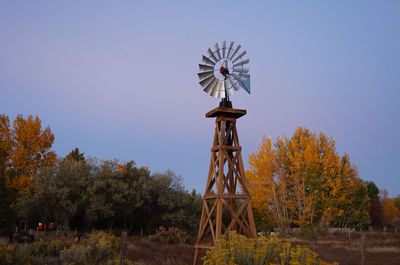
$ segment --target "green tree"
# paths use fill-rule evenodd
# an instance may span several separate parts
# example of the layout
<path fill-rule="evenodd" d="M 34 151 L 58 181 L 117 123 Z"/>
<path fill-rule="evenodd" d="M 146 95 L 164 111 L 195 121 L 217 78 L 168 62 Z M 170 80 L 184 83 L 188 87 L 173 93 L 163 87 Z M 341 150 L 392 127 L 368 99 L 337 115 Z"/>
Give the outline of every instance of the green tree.
<path fill-rule="evenodd" d="M 375 227 L 379 227 L 382 225 L 383 219 L 383 206 L 380 197 L 380 193 L 379 189 L 373 181 L 366 181 L 367 190 L 368 194 L 369 202 L 369 214 L 370 224 Z"/>
<path fill-rule="evenodd" d="M 31 221 L 37 222 L 40 221 L 55 221 L 59 224 L 63 224 L 65 230 L 70 226 L 70 220 L 80 213 L 84 216 L 88 204 L 87 189 L 92 182 L 91 175 L 92 168 L 90 164 L 79 161 L 65 159 L 58 160 L 55 166 L 43 168 L 40 171 L 35 177 L 31 185 L 31 190 L 20 192 L 16 204 L 16 210 L 20 218 L 27 218 Z"/>
<path fill-rule="evenodd" d="M 118 164 L 118 160 L 105 160 L 96 169 L 94 173 L 94 182 L 88 187 L 89 205 L 88 213 L 91 219 L 99 224 L 106 222 L 109 228 L 119 226 L 132 231 L 134 227 L 137 214 L 140 208 L 149 200 L 150 178 L 150 173 L 147 168 L 143 167 L 139 168 L 136 167 L 133 160 L 123 165 Z"/>
<path fill-rule="evenodd" d="M 70 152 L 65 158 L 66 159 L 67 159 L 79 162 L 80 161 L 85 161 L 84 153 L 80 153 L 79 149 L 77 148 L 76 148 Z"/>
<path fill-rule="evenodd" d="M 397 197 L 393 198 L 393 201 L 396 208 L 400 211 L 400 195 L 397 195 Z"/>

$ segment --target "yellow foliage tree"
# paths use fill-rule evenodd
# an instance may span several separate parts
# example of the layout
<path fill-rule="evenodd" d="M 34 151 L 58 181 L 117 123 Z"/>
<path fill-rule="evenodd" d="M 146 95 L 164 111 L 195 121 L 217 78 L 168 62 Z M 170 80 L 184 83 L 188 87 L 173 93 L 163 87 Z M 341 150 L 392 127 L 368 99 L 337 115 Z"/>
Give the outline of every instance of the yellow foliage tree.
<path fill-rule="evenodd" d="M 317 224 L 324 228 L 331 226 L 345 226 L 355 222 L 367 221 L 367 209 L 368 203 L 366 189 L 358 175 L 356 167 L 351 165 L 348 154 L 341 157 L 336 153 L 334 140 L 323 133 L 317 134 L 311 132 L 306 128 L 298 127 L 291 139 L 278 137 L 274 146 L 273 146 L 270 138 L 264 138 L 258 148 L 257 152 L 250 154 L 249 159 L 250 168 L 246 171 L 253 203 L 258 212 L 262 212 L 269 221 L 280 228 L 287 231 L 294 226 L 302 228 Z"/>
<path fill-rule="evenodd" d="M 49 127 L 42 129 L 41 122 L 37 115 L 34 119 L 30 114 L 26 119 L 19 115 L 15 119 L 11 129 L 7 115 L 2 115 L 0 118 L 0 132 L 1 136 L 0 149 L 3 155 L 1 155 L 2 171 L 6 178 L 6 184 L 9 189 L 18 190 L 26 190 L 33 177 L 41 167 L 50 166 L 54 165 L 56 157 L 55 153 L 50 149 L 54 141 L 54 137 Z"/>
<path fill-rule="evenodd" d="M 13 144 L 12 145 L 12 140 L 10 130 L 10 126 L 9 119 L 8 117 L 4 115 L 0 115 L 0 177 L 3 181 L 4 180 L 5 174 L 6 169 L 9 163 L 10 156 Z"/>
<path fill-rule="evenodd" d="M 396 221 L 396 219 L 400 218 L 400 211 L 396 206 L 394 200 L 388 197 L 388 191 L 384 189 L 381 191 L 382 195 L 383 219 L 383 223 L 386 225 L 394 225 L 394 221 Z"/>

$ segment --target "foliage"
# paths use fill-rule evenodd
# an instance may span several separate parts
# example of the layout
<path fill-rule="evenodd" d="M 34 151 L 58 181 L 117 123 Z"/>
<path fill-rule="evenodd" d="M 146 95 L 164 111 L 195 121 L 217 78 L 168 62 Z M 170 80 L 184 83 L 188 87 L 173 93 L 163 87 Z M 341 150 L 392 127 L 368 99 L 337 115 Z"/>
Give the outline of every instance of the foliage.
<path fill-rule="evenodd" d="M 34 119 L 30 114 L 26 119 L 19 114 L 14 121 L 12 127 L 6 133 L 6 126 L 3 126 L 2 130 L 2 134 L 9 135 L 11 141 L 7 144 L 12 147 L 8 149 L 8 156 L 9 160 L 7 164 L 7 186 L 12 189 L 18 191 L 28 189 L 29 184 L 40 168 L 54 165 L 56 155 L 50 149 L 54 141 L 54 136 L 49 127 L 42 129 L 41 122 L 37 115 Z"/>
<path fill-rule="evenodd" d="M 0 177 L 1 179 L 5 178 L 6 169 L 9 167 L 10 163 L 11 152 L 13 147 L 13 144 L 12 133 L 10 129 L 10 124 L 9 119 L 8 117 L 4 115 L 0 115 Z"/>
<path fill-rule="evenodd" d="M 11 264 L 16 265 L 28 265 L 32 264 L 32 258 L 26 253 L 19 251 L 17 251 L 15 246 L 0 246 L 0 265 L 7 265 Z"/>
<path fill-rule="evenodd" d="M 9 127 L 10 127 L 9 121 L 8 117 L 4 115 L 0 115 L 0 235 L 5 235 L 11 232 L 12 228 L 11 226 L 12 214 L 10 207 L 10 203 L 9 192 L 6 186 L 6 170 L 8 166 L 11 153 L 12 145 L 12 141 Z"/>
<path fill-rule="evenodd" d="M 55 221 L 58 223 L 64 223 L 64 227 L 67 228 L 70 219 L 84 209 L 87 203 L 86 189 L 90 184 L 90 178 L 91 166 L 86 163 L 66 159 L 57 161 L 55 166 L 43 168 L 36 176 L 30 186 L 30 192 L 20 191 L 13 207 L 20 218 L 26 218 L 31 217 L 36 223 L 40 221 Z"/>
<path fill-rule="evenodd" d="M 341 157 L 336 152 L 334 140 L 323 133 L 315 134 L 304 128 L 299 126 L 291 138 L 277 138 L 275 145 L 273 146 L 270 138 L 264 138 L 256 153 L 250 154 L 249 159 L 250 168 L 246 173 L 254 207 L 260 212 L 264 214 L 265 223 L 273 225 L 270 229 L 278 228 L 287 232 L 293 225 L 301 228 L 318 225 L 324 228 L 335 226 L 339 227 L 352 226 L 364 226 L 368 221 L 368 204 L 367 189 L 358 175 L 357 167 L 351 164 L 348 153 Z"/>
<path fill-rule="evenodd" d="M 170 227 L 166 229 L 162 226 L 160 226 L 156 234 L 151 236 L 150 235 L 150 240 L 153 241 L 157 241 L 157 242 L 174 244 L 177 243 L 187 243 L 189 236 L 186 232 L 174 227 Z"/>
<path fill-rule="evenodd" d="M 293 247 L 288 243 L 283 243 L 275 237 L 268 237 L 262 236 L 256 239 L 250 238 L 231 232 L 229 235 L 229 240 L 220 239 L 212 249 L 206 253 L 204 264 L 207 265 L 260 265 L 264 264 L 301 265 L 311 264 L 320 265 L 328 265 L 329 263 L 323 261 L 318 258 L 317 254 L 305 248 Z"/>
<path fill-rule="evenodd" d="M 30 245 L 29 252 L 31 256 L 48 257 L 56 257 L 60 256 L 61 251 L 70 247 L 71 243 L 68 241 L 59 240 L 45 241 L 41 240 L 36 242 Z"/>
<path fill-rule="evenodd" d="M 385 190 L 383 190 L 382 193 L 382 201 L 383 223 L 386 225 L 393 225 L 397 218 L 400 218 L 400 212 L 398 208 L 396 207 L 394 202 L 393 199 L 389 198 L 388 197 L 388 192 Z"/>
<path fill-rule="evenodd" d="M 181 177 L 176 175 L 173 171 L 167 170 L 166 172 L 153 174 L 150 179 L 149 200 L 138 212 L 142 217 L 143 222 L 147 227 L 149 233 L 154 233 L 154 227 L 164 226 L 168 227 L 173 226 L 184 230 L 188 232 L 193 236 L 197 230 L 201 212 L 202 200 L 201 196 L 194 191 L 191 193 L 184 191 Z"/>
<path fill-rule="evenodd" d="M 383 219 L 383 211 L 381 202 L 380 197 L 380 193 L 379 189 L 373 181 L 367 181 L 366 184 L 368 193 L 369 201 L 369 214 L 370 224 L 375 227 L 377 227 L 381 226 Z"/>
<path fill-rule="evenodd" d="M 126 229 L 131 233 L 147 227 L 147 233 L 154 233 L 156 227 L 161 225 L 177 227 L 193 233 L 197 230 L 201 209 L 202 197 L 194 191 L 190 194 L 183 189 L 182 179 L 170 170 L 163 173 L 156 173 L 151 175 L 147 167 L 136 167 L 134 160 L 121 165 L 117 160 L 107 160 L 99 162 L 94 159 L 75 159 L 71 157 L 78 157 L 79 152 L 76 148 L 70 158 L 58 159 L 54 166 L 42 168 L 30 184 L 29 190 L 19 190 L 12 206 L 18 218 L 27 220 L 31 225 L 35 225 L 39 222 L 54 222 L 59 225 L 63 224 L 64 229 L 75 228 L 82 230 L 87 230 L 93 227 L 100 229 L 109 229 L 116 227 Z"/>
<path fill-rule="evenodd" d="M 4 178 L 0 176 L 0 235 L 5 235 L 9 234 L 12 230 L 12 218 L 13 216 L 10 207 L 9 198 L 9 194 L 7 188 L 6 189 Z"/>
<path fill-rule="evenodd" d="M 109 264 L 119 264 L 118 256 L 119 252 L 119 247 L 120 243 L 119 239 L 113 236 L 103 232 L 98 232 L 90 235 L 89 239 L 83 240 L 77 244 L 71 245 L 71 247 L 67 249 L 62 250 L 60 257 L 63 262 L 67 264 L 74 265 L 86 265 Z M 126 259 L 124 264 L 131 264 L 133 263 Z"/>
<path fill-rule="evenodd" d="M 398 197 L 393 198 L 393 201 L 396 208 L 400 211 L 400 195 L 396 196 Z"/>
<path fill-rule="evenodd" d="M 146 167 L 137 168 L 133 160 L 121 166 L 117 161 L 105 161 L 101 164 L 94 167 L 94 172 L 93 176 L 94 182 L 88 187 L 87 192 L 89 199 L 88 215 L 90 219 L 96 222 L 103 220 L 112 220 L 117 223 L 122 225 L 125 229 L 129 226 L 129 231 L 133 229 L 136 213 L 149 199 L 150 180 L 150 172 Z"/>
<path fill-rule="evenodd" d="M 65 158 L 66 159 L 67 159 L 79 162 L 80 161 L 85 161 L 84 153 L 80 153 L 79 148 L 76 148 L 69 153 Z"/>

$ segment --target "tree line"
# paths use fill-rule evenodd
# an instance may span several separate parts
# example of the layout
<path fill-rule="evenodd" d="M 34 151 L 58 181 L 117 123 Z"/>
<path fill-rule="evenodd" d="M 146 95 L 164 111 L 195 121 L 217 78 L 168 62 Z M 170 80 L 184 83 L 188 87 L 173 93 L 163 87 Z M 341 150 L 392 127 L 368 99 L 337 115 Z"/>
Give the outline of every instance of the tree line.
<path fill-rule="evenodd" d="M 35 228 L 39 222 L 44 223 L 52 222 L 65 229 L 77 229 L 82 230 L 119 228 L 127 230 L 131 233 L 142 231 L 146 233 L 154 233 L 156 228 L 162 225 L 167 227 L 172 226 L 182 229 L 193 235 L 197 231 L 201 208 L 201 196 L 194 191 L 188 193 L 183 187 L 182 178 L 170 170 L 160 173 L 151 173 L 147 167 L 137 167 L 134 161 L 120 163 L 117 159 L 100 161 L 94 158 L 87 158 L 77 148 L 63 158 L 57 158 L 51 148 L 54 138 L 49 127 L 42 129 L 41 122 L 38 117 L 28 116 L 26 119 L 18 115 L 11 127 L 7 116 L 3 115 L 0 118 L 0 132 L 1 136 L 0 149 L 0 194 L 1 200 L 0 227 L 3 233 L 9 233 L 22 220 L 27 222 L 29 227 Z"/>
<path fill-rule="evenodd" d="M 182 178 L 170 170 L 160 173 L 153 173 L 146 167 L 137 167 L 134 161 L 122 163 L 117 160 L 101 160 L 87 157 L 76 148 L 65 157 L 57 157 L 51 148 L 55 138 L 49 127 L 43 128 L 38 117 L 29 116 L 25 118 L 19 114 L 11 125 L 7 115 L 0 115 L 0 234 L 10 233 L 22 221 L 26 221 L 31 228 L 35 228 L 39 222 L 46 223 L 52 222 L 64 229 L 90 230 L 94 229 L 125 229 L 132 233 L 142 231 L 149 234 L 154 233 L 159 226 L 169 227 L 174 226 L 195 235 L 198 228 L 203 198 L 195 191 L 189 192 L 184 189 Z M 335 141 L 323 133 L 314 133 L 304 127 L 298 127 L 292 137 L 278 137 L 273 145 L 270 138 L 265 137 L 256 151 L 249 156 L 249 168 L 246 173 L 258 230 L 278 230 L 289 232 L 294 228 L 307 229 L 311 227 L 326 229 L 332 227 L 343 227 L 366 228 L 371 225 L 377 228 L 400 225 L 400 196 L 389 198 L 386 190 L 380 190 L 373 182 L 363 181 L 359 175 L 356 165 L 351 163 L 349 154 L 339 155 L 336 150 Z"/>

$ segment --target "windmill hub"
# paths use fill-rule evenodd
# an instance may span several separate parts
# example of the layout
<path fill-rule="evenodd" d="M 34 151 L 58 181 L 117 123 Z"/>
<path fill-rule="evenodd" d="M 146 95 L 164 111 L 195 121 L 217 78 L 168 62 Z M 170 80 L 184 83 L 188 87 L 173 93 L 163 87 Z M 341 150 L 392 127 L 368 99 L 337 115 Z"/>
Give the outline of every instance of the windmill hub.
<path fill-rule="evenodd" d="M 226 68 L 222 66 L 220 68 L 220 73 L 225 76 L 229 75 L 229 70 Z"/>

